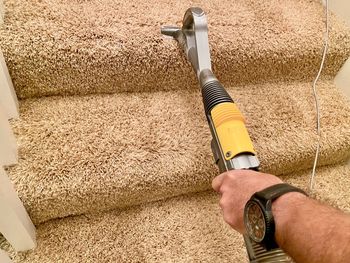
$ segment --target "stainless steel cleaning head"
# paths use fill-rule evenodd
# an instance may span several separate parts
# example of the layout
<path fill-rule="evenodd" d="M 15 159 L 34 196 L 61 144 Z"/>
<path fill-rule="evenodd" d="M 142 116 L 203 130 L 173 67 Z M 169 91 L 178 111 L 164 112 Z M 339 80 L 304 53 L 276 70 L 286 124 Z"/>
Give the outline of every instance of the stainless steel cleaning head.
<path fill-rule="evenodd" d="M 165 35 L 171 36 L 177 40 L 182 47 L 183 50 L 195 71 L 199 80 L 200 78 L 200 74 L 203 70 L 207 69 L 211 71 L 211 63 L 209 47 L 208 36 L 207 20 L 204 11 L 200 8 L 196 7 L 192 7 L 187 10 L 184 16 L 183 20 L 183 24 L 182 28 L 178 27 L 170 26 L 166 26 L 161 28 L 161 33 Z"/>

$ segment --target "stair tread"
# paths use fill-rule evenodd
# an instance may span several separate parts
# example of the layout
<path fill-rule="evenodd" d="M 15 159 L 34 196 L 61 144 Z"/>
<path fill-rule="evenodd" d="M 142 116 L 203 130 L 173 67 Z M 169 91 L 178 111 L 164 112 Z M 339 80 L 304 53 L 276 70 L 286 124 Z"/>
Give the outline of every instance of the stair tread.
<path fill-rule="evenodd" d="M 117 210 L 104 213 L 82 215 L 49 221 L 38 226 L 37 230 L 38 246 L 35 250 L 17 254 L 10 248 L 6 242 L 0 242 L 0 248 L 6 249 L 11 255 L 15 263 L 52 262 L 156 262 L 246 262 L 246 254 L 241 236 L 224 223 L 218 204 L 218 197 L 212 192 L 203 192 L 178 197 L 121 210 Z M 350 186 L 350 164 L 318 168 L 315 192 L 322 200 L 345 211 L 350 212 L 350 194 L 348 190 Z M 310 174 L 309 170 L 285 176 L 282 179 L 305 189 Z"/>
<path fill-rule="evenodd" d="M 182 17 L 186 9 L 193 5 L 193 1 L 118 1 L 114 0 L 68 1 L 51 0 L 45 1 L 17 0 L 5 0 L 6 13 L 4 26 L 0 30 L 0 46 L 4 53 L 19 98 L 46 96 L 50 95 L 104 93 L 131 91 L 148 91 L 176 89 L 194 89 L 197 85 L 193 72 L 175 41 L 167 39 L 160 35 L 160 26 L 171 24 L 181 24 Z M 320 61 L 323 47 L 324 15 L 323 7 L 320 1 L 311 1 L 289 0 L 284 1 L 270 0 L 261 2 L 242 0 L 235 1 L 225 0 L 206 1 L 202 0 L 195 3 L 208 13 L 209 35 L 213 65 L 218 78 L 226 85 L 231 84 L 288 79 L 310 79 L 316 74 Z M 350 34 L 346 26 L 331 15 L 330 45 L 324 73 L 334 76 L 350 54 Z"/>
<path fill-rule="evenodd" d="M 19 164 L 8 169 L 8 173 L 28 211 L 35 223 L 42 222 L 53 218 L 138 204 L 180 194 L 208 189 L 212 178 L 217 174 L 217 169 L 214 165 L 210 148 L 210 133 L 206 121 L 199 91 L 181 90 L 174 91 L 147 93 L 130 93 L 26 99 L 20 102 L 21 119 L 11 122 L 18 140 L 19 150 Z M 314 103 L 311 83 L 281 83 L 241 86 L 227 88 L 246 118 L 248 128 L 262 164 L 262 170 L 276 174 L 286 173 L 310 167 L 313 162 L 316 139 Z M 322 142 L 320 164 L 332 164 L 348 158 L 350 153 L 350 114 L 349 105 L 330 80 L 322 80 L 319 84 L 319 88 L 322 117 Z"/>

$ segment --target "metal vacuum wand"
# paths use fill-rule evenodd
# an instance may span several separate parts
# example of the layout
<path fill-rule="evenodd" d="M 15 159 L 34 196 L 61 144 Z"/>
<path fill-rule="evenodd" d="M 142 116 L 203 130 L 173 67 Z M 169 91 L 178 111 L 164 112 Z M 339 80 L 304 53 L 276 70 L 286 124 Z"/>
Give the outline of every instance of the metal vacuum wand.
<path fill-rule="evenodd" d="M 218 166 L 221 173 L 226 171 L 240 169 L 247 169 L 258 170 L 259 166 L 259 161 L 248 133 L 243 116 L 230 96 L 212 72 L 208 37 L 207 20 L 204 11 L 200 8 L 194 7 L 188 9 L 184 15 L 182 28 L 171 26 L 161 27 L 161 33 L 172 37 L 178 41 L 196 73 L 201 89 L 205 112 L 212 135 L 211 147 L 214 157 L 215 162 Z M 279 248 L 268 250 L 245 235 L 244 238 L 250 262 L 292 262 L 290 258 Z"/>

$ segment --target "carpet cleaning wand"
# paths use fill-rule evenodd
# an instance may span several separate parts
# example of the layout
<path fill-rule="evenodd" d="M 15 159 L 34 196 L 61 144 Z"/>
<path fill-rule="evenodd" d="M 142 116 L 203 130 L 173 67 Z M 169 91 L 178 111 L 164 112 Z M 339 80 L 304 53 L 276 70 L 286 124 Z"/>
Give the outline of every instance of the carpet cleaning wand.
<path fill-rule="evenodd" d="M 196 73 L 200 84 L 205 112 L 211 132 L 213 138 L 211 142 L 211 146 L 215 161 L 218 166 L 221 173 L 231 170 L 242 169 L 247 169 L 258 170 L 259 166 L 259 161 L 245 125 L 243 116 L 230 96 L 214 75 L 211 68 L 211 63 L 208 38 L 207 20 L 204 12 L 201 8 L 195 7 L 187 10 L 184 16 L 182 28 L 170 26 L 163 27 L 160 32 L 165 35 L 170 36 L 177 40 L 182 48 Z M 290 258 L 279 248 L 270 250 L 265 249 L 264 247 L 250 239 L 248 236 L 244 235 L 245 242 L 250 262 L 292 262 Z"/>

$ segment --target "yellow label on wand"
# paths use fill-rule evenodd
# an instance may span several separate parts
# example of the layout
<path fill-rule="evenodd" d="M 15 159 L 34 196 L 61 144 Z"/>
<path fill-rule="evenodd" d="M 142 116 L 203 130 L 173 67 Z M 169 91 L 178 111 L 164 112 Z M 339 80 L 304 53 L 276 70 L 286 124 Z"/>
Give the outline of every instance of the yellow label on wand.
<path fill-rule="evenodd" d="M 228 160 L 237 155 L 243 153 L 251 153 L 255 155 L 255 151 L 247 130 L 245 126 L 244 119 L 241 113 L 235 104 L 230 102 L 227 102 L 216 105 L 211 111 L 211 115 L 216 132 L 224 155 L 226 160 Z"/>

